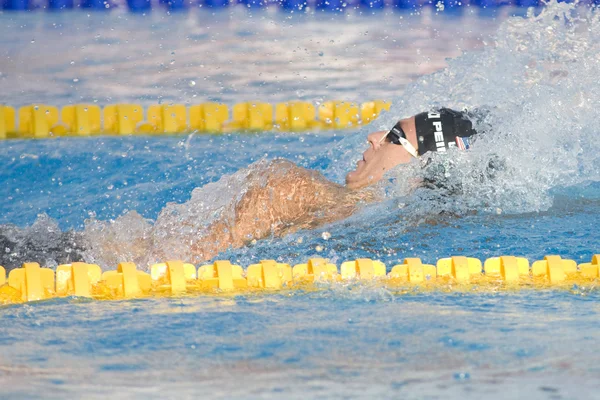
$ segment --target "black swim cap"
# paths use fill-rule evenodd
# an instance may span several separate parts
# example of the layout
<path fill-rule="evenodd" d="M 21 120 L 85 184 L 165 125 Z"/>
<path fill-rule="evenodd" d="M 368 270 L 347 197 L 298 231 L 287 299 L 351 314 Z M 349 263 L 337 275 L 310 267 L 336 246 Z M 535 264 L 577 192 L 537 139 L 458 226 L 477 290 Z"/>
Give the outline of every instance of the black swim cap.
<path fill-rule="evenodd" d="M 429 151 L 440 152 L 444 152 L 451 148 L 458 148 L 464 150 L 468 149 L 470 145 L 470 137 L 477 133 L 473 128 L 472 123 L 464 113 L 446 108 L 441 109 L 428 112 L 424 112 L 415 116 L 415 121 L 418 146 L 418 151 L 421 156 Z"/>

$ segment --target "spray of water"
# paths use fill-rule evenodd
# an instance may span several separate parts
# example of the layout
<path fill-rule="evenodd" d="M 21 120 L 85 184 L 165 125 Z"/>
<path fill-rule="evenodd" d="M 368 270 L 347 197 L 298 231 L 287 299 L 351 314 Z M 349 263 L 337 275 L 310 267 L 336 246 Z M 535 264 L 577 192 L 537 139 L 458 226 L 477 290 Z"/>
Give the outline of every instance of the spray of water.
<path fill-rule="evenodd" d="M 445 106 L 457 109 L 485 109 L 490 112 L 478 121 L 477 129 L 484 132 L 467 154 L 457 150 L 448 155 L 434 157 L 428 167 L 402 166 L 390 173 L 391 193 L 398 194 L 394 188 L 408 176 L 420 175 L 424 179 L 433 178 L 440 183 L 438 200 L 452 193 L 448 206 L 458 212 L 467 210 L 517 212 L 546 210 L 552 203 L 551 189 L 600 179 L 598 164 L 600 145 L 597 140 L 597 112 L 600 102 L 597 78 L 600 73 L 600 14 L 594 9 L 552 1 L 539 15 L 529 14 L 526 18 L 516 17 L 509 19 L 500 27 L 495 40 L 481 52 L 468 53 L 449 61 L 449 67 L 439 72 L 421 78 L 406 90 L 406 94 L 395 100 L 393 108 L 367 129 L 386 129 L 398 119 L 435 107 Z M 365 134 L 364 130 L 327 155 L 340 160 L 329 174 L 339 180 L 355 161 Z"/>

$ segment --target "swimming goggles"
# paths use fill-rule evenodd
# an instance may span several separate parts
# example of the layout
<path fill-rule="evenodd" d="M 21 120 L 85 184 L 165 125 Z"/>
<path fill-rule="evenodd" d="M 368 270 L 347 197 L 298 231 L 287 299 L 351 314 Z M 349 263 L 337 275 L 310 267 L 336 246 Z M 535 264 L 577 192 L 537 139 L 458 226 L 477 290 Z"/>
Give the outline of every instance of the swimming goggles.
<path fill-rule="evenodd" d="M 406 135 L 401 126 L 400 120 L 380 141 L 380 143 L 387 139 L 390 142 L 394 144 L 403 146 L 406 151 L 414 157 L 418 159 L 418 153 L 414 146 L 407 140 Z"/>

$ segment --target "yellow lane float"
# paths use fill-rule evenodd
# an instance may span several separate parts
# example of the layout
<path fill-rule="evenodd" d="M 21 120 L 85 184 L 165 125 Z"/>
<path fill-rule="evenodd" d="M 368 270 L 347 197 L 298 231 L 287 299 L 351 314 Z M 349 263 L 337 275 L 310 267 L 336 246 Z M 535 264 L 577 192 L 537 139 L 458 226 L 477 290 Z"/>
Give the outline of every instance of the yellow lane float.
<path fill-rule="evenodd" d="M 226 260 L 220 260 L 197 268 L 193 264 L 175 260 L 149 266 L 150 273 L 138 270 L 133 262 L 121 262 L 116 270 L 102 272 L 98 265 L 79 262 L 57 266 L 56 270 L 40 267 L 39 263 L 29 262 L 9 272 L 7 280 L 5 268 L 0 267 L 0 304 L 10 304 L 50 299 L 56 297 L 74 296 L 105 300 L 190 295 L 214 295 L 302 289 L 315 290 L 331 285 L 345 284 L 351 282 L 381 285 L 400 292 L 408 288 L 438 289 L 444 291 L 493 291 L 522 288 L 537 289 L 569 289 L 576 285 L 583 287 L 594 287 L 599 279 L 600 254 L 595 254 L 590 262 L 577 265 L 576 261 L 550 255 L 531 264 L 523 257 L 506 256 L 489 258 L 483 263 L 477 258 L 458 256 L 439 259 L 435 265 L 423 264 L 419 258 L 405 258 L 401 264 L 393 265 L 389 273 L 385 264 L 379 261 L 363 258 L 342 262 L 339 271 L 336 265 L 323 258 L 311 258 L 305 263 L 292 266 L 272 260 L 263 260 L 259 263 L 250 265 L 245 269 Z"/>
<path fill-rule="evenodd" d="M 237 131 L 302 131 L 324 129 L 342 129 L 355 127 L 374 121 L 383 110 L 389 110 L 391 103 L 379 100 L 359 104 L 342 101 L 325 101 L 317 107 L 309 102 L 296 101 L 273 104 L 258 101 L 239 103 L 230 108 L 225 104 L 211 102 L 187 106 L 182 104 L 165 104 L 151 105 L 145 108 L 140 104 L 111 104 L 103 107 L 93 104 L 76 104 L 63 106 L 60 110 L 54 106 L 42 104 L 35 104 L 19 107 L 17 114 L 13 107 L 0 104 L 0 139 L 15 138 L 21 139 L 30 138 L 38 139 L 61 136 L 75 137 L 101 135 L 170 134 L 178 134 L 192 132 L 219 133 Z"/>

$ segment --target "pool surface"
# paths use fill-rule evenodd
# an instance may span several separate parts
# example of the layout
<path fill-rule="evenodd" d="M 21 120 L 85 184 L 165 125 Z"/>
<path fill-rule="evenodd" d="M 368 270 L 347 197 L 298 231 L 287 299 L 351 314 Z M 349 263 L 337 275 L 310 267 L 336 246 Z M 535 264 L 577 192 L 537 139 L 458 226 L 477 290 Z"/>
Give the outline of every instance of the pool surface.
<path fill-rule="evenodd" d="M 393 100 L 392 109 L 370 125 L 354 130 L 294 133 L 68 138 L 0 141 L 0 229 L 5 267 L 12 268 L 28 257 L 53 268 L 71 250 L 109 270 L 127 254 L 98 250 L 153 235 L 153 223 L 161 213 L 176 206 L 201 219 L 226 216 L 227 206 L 198 211 L 201 201 L 229 204 L 248 186 L 234 177 L 280 156 L 340 183 L 366 147 L 365 134 L 435 105 L 489 109 L 485 132 L 468 153 L 455 154 L 451 162 L 436 157 L 427 168 L 415 163 L 392 170 L 378 188 L 386 196 L 345 220 L 223 252 L 216 257 L 245 266 L 265 258 L 293 264 L 318 255 L 338 264 L 361 256 L 380 260 L 390 267 L 406 257 L 419 257 L 427 264 L 455 254 L 484 258 L 514 254 L 534 261 L 552 253 L 583 263 L 600 251 L 600 149 L 597 127 L 600 25 L 597 13 L 565 3 L 551 3 L 543 13 L 510 19 L 508 10 L 493 17 L 471 12 L 449 16 L 427 11 L 419 15 L 385 13 L 375 16 L 285 18 L 283 14 L 234 12 L 223 14 L 153 15 L 145 17 L 117 14 L 0 14 L 0 101 L 17 106 L 35 101 L 56 105 L 92 101 L 100 103 L 136 101 L 141 103 L 223 101 L 229 104 L 254 99 L 272 102 L 299 99 L 316 102 L 332 99 L 363 101 L 378 98 Z M 5 398 L 364 398 L 442 399 L 473 398 L 598 399 L 600 357 L 594 350 L 600 337 L 599 294 L 595 284 L 560 290 L 520 290 L 483 293 L 477 290 L 394 292 L 374 284 L 352 282 L 324 285 L 317 291 L 289 291 L 260 295 L 225 295 L 101 302 L 70 298 L 7 306 L 0 308 L 0 397 Z M 91 248 L 56 249 L 66 234 L 103 245 Z M 436 177 L 439 187 L 416 187 L 406 177 Z M 186 258 L 185 246 L 159 249 L 171 258 Z M 150 253 L 137 264 L 141 268 L 154 261 Z M 490 160 L 501 160 L 501 167 L 489 172 Z"/>

